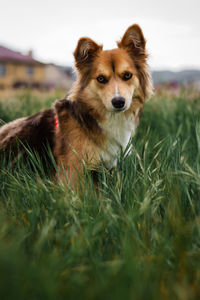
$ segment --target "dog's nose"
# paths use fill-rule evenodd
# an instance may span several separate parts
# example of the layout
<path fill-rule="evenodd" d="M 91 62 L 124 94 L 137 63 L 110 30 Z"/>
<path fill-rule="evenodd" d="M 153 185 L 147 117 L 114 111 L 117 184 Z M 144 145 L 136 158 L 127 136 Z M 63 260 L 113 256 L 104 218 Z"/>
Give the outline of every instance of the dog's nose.
<path fill-rule="evenodd" d="M 118 97 L 114 97 L 112 100 L 112 104 L 114 108 L 118 109 L 122 109 L 125 105 L 125 99 L 123 97 L 119 96 Z"/>

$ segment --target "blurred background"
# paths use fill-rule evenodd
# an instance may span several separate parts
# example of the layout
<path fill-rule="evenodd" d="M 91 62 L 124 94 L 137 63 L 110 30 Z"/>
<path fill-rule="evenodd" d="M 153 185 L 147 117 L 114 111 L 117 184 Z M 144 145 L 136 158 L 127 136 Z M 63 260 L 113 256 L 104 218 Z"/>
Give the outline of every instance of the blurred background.
<path fill-rule="evenodd" d="M 116 43 L 122 36 L 128 26 L 138 23 L 142 28 L 147 41 L 147 46 L 150 56 L 149 63 L 156 89 L 166 89 L 175 92 L 183 85 L 193 86 L 200 91 L 200 40 L 199 29 L 200 25 L 199 12 L 200 4 L 198 0 L 170 0 L 163 2 L 158 0 L 144 1 L 146 0 L 135 1 L 131 0 L 117 1 L 109 0 L 93 1 L 89 0 L 81 1 L 74 0 L 70 1 L 58 0 L 47 1 L 31 0 L 27 1 L 23 0 L 14 1 L 10 0 L 0 0 L 1 7 L 0 18 L 0 92 L 8 89 L 27 88 L 50 90 L 57 88 L 65 90 L 69 90 L 75 78 L 75 73 L 73 67 L 73 52 L 80 37 L 87 36 L 104 45 L 104 49 L 116 47 Z"/>

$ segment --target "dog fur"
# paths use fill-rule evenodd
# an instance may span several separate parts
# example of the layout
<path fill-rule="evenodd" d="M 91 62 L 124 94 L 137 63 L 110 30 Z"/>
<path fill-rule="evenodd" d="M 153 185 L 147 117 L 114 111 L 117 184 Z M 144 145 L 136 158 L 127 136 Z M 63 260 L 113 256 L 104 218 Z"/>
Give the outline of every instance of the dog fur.
<path fill-rule="evenodd" d="M 26 153 L 23 148 L 23 144 L 27 144 L 31 148 L 42 156 L 46 155 L 47 144 L 49 145 L 57 162 L 60 175 L 63 180 L 70 179 L 76 182 L 77 176 L 82 173 L 83 165 L 92 170 L 98 170 L 102 159 L 109 170 L 115 165 L 117 156 L 121 150 L 125 150 L 131 137 L 134 133 L 139 121 L 144 103 L 148 99 L 152 92 L 151 78 L 148 69 L 147 61 L 146 42 L 140 27 L 135 24 L 128 28 L 121 40 L 117 43 L 118 48 L 104 51 L 102 46 L 98 44 L 89 38 L 81 38 L 78 42 L 77 46 L 74 52 L 75 64 L 77 71 L 77 80 L 67 98 L 62 100 L 56 101 L 53 109 L 49 109 L 29 117 L 19 119 L 2 126 L 0 130 L 0 151 L 5 154 L 9 152 L 8 149 L 12 149 L 15 153 Z M 54 123 L 55 117 L 58 122 L 58 127 L 56 128 Z M 17 140 L 19 140 L 23 143 L 17 146 Z"/>

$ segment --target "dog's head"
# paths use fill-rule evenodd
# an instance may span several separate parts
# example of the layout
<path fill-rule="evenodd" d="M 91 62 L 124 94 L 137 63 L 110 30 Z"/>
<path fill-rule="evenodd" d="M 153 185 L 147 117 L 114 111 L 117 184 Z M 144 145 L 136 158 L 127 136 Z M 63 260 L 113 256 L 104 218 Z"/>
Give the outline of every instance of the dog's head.
<path fill-rule="evenodd" d="M 87 99 L 92 99 L 94 105 L 98 105 L 104 107 L 106 111 L 115 112 L 120 112 L 128 110 L 131 106 L 134 98 L 138 98 L 143 103 L 149 96 L 151 92 L 151 82 L 147 66 L 147 61 L 146 42 L 141 29 L 138 25 L 134 25 L 128 28 L 121 40 L 117 43 L 118 47 L 117 49 L 103 51 L 103 47 L 89 38 L 81 38 L 74 52 L 75 63 L 78 73 L 79 81 L 79 94 L 84 91 L 84 95 L 87 95 Z"/>

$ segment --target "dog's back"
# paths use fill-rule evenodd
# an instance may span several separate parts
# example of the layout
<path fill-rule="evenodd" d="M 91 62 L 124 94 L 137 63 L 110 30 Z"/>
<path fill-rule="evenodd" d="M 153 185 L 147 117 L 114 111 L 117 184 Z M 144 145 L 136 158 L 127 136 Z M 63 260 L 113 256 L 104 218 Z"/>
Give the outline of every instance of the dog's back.
<path fill-rule="evenodd" d="M 54 143 L 54 139 L 55 129 L 54 118 L 55 114 L 53 109 L 49 109 L 31 116 L 18 119 L 5 125 L 0 128 L 0 154 L 3 154 L 7 157 L 11 155 L 13 157 L 19 154 L 26 155 L 25 147 L 27 146 L 34 151 L 36 151 L 42 159 L 42 155 L 46 155 L 46 150 L 50 147 L 53 151 Z"/>

